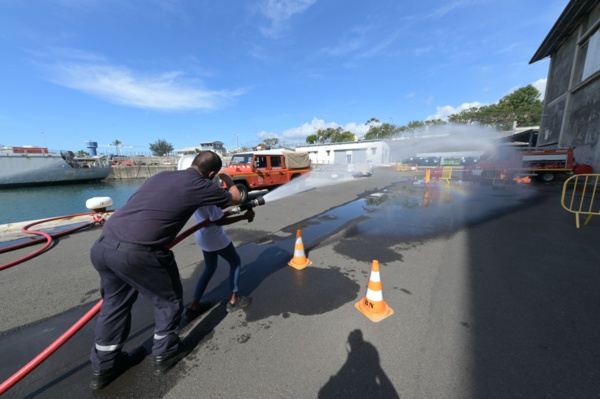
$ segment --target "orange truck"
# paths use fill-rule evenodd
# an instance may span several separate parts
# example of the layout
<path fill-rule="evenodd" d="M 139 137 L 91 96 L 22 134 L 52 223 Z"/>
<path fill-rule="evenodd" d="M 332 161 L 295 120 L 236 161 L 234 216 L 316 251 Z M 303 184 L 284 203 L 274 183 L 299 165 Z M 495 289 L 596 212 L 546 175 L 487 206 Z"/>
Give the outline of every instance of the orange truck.
<path fill-rule="evenodd" d="M 263 151 L 249 152 L 234 154 L 229 163 L 222 171 L 229 174 L 241 193 L 242 201 L 246 202 L 250 191 L 275 188 L 301 176 L 310 172 L 311 168 L 311 164 L 308 152 L 281 150 L 265 150 Z"/>
<path fill-rule="evenodd" d="M 577 164 L 574 160 L 573 148 L 561 148 L 555 149 L 533 148 L 522 149 L 507 146 L 498 148 L 493 152 L 484 154 L 480 159 L 472 171 L 473 177 L 483 179 L 502 179 L 510 181 L 518 177 L 533 176 L 544 182 L 551 182 L 560 174 L 573 174 L 592 173 L 590 165 Z"/>

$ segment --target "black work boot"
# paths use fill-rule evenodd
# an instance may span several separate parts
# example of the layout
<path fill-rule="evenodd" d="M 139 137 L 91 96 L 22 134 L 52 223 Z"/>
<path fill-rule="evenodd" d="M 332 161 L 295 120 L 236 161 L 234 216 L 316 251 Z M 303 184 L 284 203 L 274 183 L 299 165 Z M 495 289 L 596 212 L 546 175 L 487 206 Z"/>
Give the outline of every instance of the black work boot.
<path fill-rule="evenodd" d="M 154 375 L 161 375 L 165 374 L 179 361 L 189 354 L 193 350 L 185 342 L 181 342 L 177 350 L 167 354 L 155 356 L 154 361 Z"/>
<path fill-rule="evenodd" d="M 107 370 L 101 371 L 93 371 L 90 386 L 91 390 L 96 390 L 104 388 L 130 367 L 141 362 L 147 353 L 143 347 L 138 347 L 130 353 L 125 352 L 121 352 L 118 356 L 113 367 Z"/>

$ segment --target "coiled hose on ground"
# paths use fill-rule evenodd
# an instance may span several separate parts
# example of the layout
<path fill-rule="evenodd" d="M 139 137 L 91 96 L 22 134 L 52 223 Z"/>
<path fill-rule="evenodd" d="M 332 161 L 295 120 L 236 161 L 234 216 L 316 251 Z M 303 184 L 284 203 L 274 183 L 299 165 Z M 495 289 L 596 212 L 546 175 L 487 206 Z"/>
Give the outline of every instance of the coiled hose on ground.
<path fill-rule="evenodd" d="M 103 215 L 98 218 L 99 213 L 95 212 L 85 212 L 87 213 L 82 213 L 39 220 L 22 227 L 21 231 L 26 234 L 33 234 L 43 236 L 38 238 L 6 247 L 0 249 L 0 254 L 3 253 L 40 243 L 46 241 L 46 244 L 41 248 L 26 256 L 7 263 L 0 266 L 0 271 L 16 265 L 33 258 L 46 251 L 52 244 L 54 239 L 86 228 L 90 228 L 103 222 L 104 218 Z M 92 220 L 81 225 L 55 233 L 51 234 L 38 230 L 29 230 L 29 228 L 36 225 L 58 220 L 81 216 L 85 216 L 88 215 L 92 216 Z M 115 211 L 106 211 L 102 213 L 107 214 Z"/>
<path fill-rule="evenodd" d="M 99 312 L 104 301 L 100 300 L 87 313 L 36 357 L 9 378 L 0 384 L 0 396 L 4 393 L 32 371 L 50 356 L 73 336 Z M 48 241 L 41 249 L 21 259 L 0 266 L 0 270 L 10 267 L 39 255 L 52 245 L 53 238 L 71 233 L 87 227 L 91 227 L 98 223 L 93 221 L 80 226 L 51 235 L 42 231 L 28 230 L 31 226 L 58 219 L 89 214 L 93 214 L 94 212 L 65 216 L 38 221 L 23 227 L 21 230 L 25 233 L 38 234 L 44 237 L 39 239 L 9 247 L 1 249 L 0 253 L 41 242 L 45 239 Z M 178 235 L 172 243 L 166 247 L 171 248 L 188 236 L 212 222 L 208 219 L 197 224 Z M 230 215 L 230 212 L 225 212 L 225 217 Z"/>

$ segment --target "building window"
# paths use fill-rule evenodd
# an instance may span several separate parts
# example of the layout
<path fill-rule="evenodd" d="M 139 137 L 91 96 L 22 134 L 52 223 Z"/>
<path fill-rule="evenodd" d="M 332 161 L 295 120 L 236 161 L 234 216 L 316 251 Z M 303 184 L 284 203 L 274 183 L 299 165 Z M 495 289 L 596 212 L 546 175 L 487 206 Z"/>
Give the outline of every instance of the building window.
<path fill-rule="evenodd" d="M 582 77 L 582 81 L 586 80 L 589 77 L 600 70 L 600 30 L 597 30 L 590 38 L 587 45 L 586 57 Z"/>

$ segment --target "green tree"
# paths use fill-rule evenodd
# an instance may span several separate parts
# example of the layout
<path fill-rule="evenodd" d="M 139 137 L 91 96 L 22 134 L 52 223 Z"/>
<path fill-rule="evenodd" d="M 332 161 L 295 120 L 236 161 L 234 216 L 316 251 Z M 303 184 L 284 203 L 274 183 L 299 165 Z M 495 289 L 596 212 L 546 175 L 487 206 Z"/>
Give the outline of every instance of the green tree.
<path fill-rule="evenodd" d="M 449 123 L 445 121 L 440 119 L 434 119 L 432 120 L 427 120 L 425 123 L 426 125 L 431 126 L 441 126 L 446 125 Z"/>
<path fill-rule="evenodd" d="M 408 130 L 417 130 L 421 129 L 426 126 L 425 122 L 421 121 L 410 121 L 407 125 Z"/>
<path fill-rule="evenodd" d="M 156 143 L 151 143 L 149 144 L 150 148 L 150 150 L 154 156 L 164 156 L 169 154 L 173 152 L 174 147 L 169 143 L 164 140 L 160 139 L 155 142 Z"/>
<path fill-rule="evenodd" d="M 502 98 L 498 103 L 487 106 L 475 107 L 462 111 L 449 117 L 449 122 L 471 124 L 475 123 L 503 130 L 510 130 L 515 122 L 520 126 L 535 126 L 540 124 L 543 104 L 539 98 L 541 93 L 531 85 L 527 85 Z"/>
<path fill-rule="evenodd" d="M 368 132 L 364 135 L 364 140 L 378 140 L 387 139 L 391 138 L 401 131 L 396 125 L 388 123 L 383 123 L 378 125 L 372 124 L 371 125 Z M 370 121 L 377 121 L 373 117 Z"/>
<path fill-rule="evenodd" d="M 278 138 L 267 138 L 263 140 L 264 141 L 257 146 L 264 146 L 268 148 L 274 148 L 278 146 L 279 140 Z"/>
<path fill-rule="evenodd" d="M 306 141 L 308 144 L 323 143 L 345 142 L 356 141 L 356 136 L 349 131 L 344 131 L 342 127 L 332 128 L 330 127 L 325 129 L 319 129 L 316 134 L 314 134 L 307 136 Z"/>
<path fill-rule="evenodd" d="M 330 127 L 329 128 L 323 129 L 319 129 L 316 134 L 318 142 L 323 143 L 331 143 L 334 136 L 342 131 L 341 127 L 335 128 L 335 129 Z"/>
<path fill-rule="evenodd" d="M 318 139 L 318 136 L 315 134 L 313 134 L 306 137 L 306 143 L 310 144 L 314 144 L 317 143 Z"/>
<path fill-rule="evenodd" d="M 531 85 L 527 85 L 502 98 L 498 104 L 498 108 L 504 112 L 512 121 L 516 121 L 519 126 L 536 126 L 540 124 L 543 105 L 542 101 L 539 98 L 541 94 L 536 88 Z"/>
<path fill-rule="evenodd" d="M 86 157 L 90 155 L 90 153 L 84 150 L 80 150 L 75 154 L 79 157 Z"/>
<path fill-rule="evenodd" d="M 338 133 L 334 136 L 332 141 L 335 142 L 351 142 L 356 140 L 356 136 L 352 133 L 348 131 L 344 131 Z"/>

